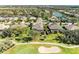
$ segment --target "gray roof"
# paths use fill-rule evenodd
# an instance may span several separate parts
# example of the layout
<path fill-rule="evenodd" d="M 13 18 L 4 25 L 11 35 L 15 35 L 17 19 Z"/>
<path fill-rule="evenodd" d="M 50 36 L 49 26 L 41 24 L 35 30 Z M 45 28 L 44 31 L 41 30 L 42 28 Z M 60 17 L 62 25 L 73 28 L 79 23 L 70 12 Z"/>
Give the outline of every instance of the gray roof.
<path fill-rule="evenodd" d="M 75 25 L 65 25 L 65 28 L 69 30 L 74 30 L 79 29 L 79 27 Z"/>
<path fill-rule="evenodd" d="M 39 19 L 34 23 L 33 24 L 32 28 L 39 31 L 43 31 L 44 30 L 43 25 L 43 20 L 41 18 L 37 18 Z"/>
<path fill-rule="evenodd" d="M 48 25 L 51 30 L 63 30 L 63 29 L 60 25 L 56 24 L 51 24 L 53 23 L 49 24 Z"/>
<path fill-rule="evenodd" d="M 43 31 L 43 27 L 40 26 L 40 24 L 35 24 L 35 26 L 34 24 L 32 28 L 39 31 Z"/>

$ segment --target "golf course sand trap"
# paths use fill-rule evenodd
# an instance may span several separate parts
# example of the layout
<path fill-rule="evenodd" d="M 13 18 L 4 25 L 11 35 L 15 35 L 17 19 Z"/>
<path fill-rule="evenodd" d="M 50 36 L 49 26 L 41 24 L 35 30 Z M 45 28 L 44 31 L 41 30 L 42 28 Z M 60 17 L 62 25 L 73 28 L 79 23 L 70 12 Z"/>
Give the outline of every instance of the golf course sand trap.
<path fill-rule="evenodd" d="M 42 46 L 41 45 L 38 49 L 39 53 L 57 53 L 61 52 L 61 49 L 58 47 L 54 46 L 49 48 Z"/>

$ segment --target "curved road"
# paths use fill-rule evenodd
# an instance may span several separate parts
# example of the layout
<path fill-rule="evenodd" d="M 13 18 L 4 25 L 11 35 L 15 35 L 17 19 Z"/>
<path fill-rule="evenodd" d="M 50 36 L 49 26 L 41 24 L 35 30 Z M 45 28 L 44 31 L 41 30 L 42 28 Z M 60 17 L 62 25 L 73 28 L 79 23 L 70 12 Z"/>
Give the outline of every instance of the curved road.
<path fill-rule="evenodd" d="M 70 46 L 69 44 L 69 46 L 65 44 L 59 43 L 54 43 L 42 42 L 33 42 L 23 43 L 19 43 L 13 42 L 17 45 L 24 44 L 46 44 L 55 45 L 67 48 L 79 48 L 79 45 L 72 45 Z"/>

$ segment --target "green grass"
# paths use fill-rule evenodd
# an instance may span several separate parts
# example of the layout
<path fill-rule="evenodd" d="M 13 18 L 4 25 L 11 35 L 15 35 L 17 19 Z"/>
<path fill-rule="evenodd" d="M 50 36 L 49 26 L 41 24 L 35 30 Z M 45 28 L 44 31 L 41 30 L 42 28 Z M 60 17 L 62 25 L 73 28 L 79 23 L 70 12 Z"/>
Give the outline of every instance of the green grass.
<path fill-rule="evenodd" d="M 51 34 L 47 35 L 45 40 L 44 41 L 44 42 L 48 42 L 57 43 L 58 41 L 54 39 L 59 35 L 62 35 L 58 33 L 56 34 Z"/>
<path fill-rule="evenodd" d="M 49 42 L 54 43 L 58 43 L 58 41 L 54 39 L 59 35 L 63 35 L 59 33 L 56 34 L 52 34 L 46 35 L 46 37 L 42 42 Z M 41 36 L 36 36 L 38 37 L 33 40 L 35 42 L 41 42 L 40 38 L 41 38 Z"/>
<path fill-rule="evenodd" d="M 62 52 L 59 53 L 63 54 L 79 54 L 79 47 L 75 48 L 65 48 L 61 47 L 62 51 Z"/>
<path fill-rule="evenodd" d="M 20 54 L 18 53 L 25 54 L 31 54 L 29 53 L 33 54 L 36 53 L 34 54 L 39 53 L 38 51 L 38 47 L 41 46 L 40 44 L 29 44 L 25 45 L 27 44 L 23 44 L 21 45 L 17 45 L 8 50 L 3 53 L 6 54 Z M 51 45 L 43 45 L 44 46 L 50 47 L 49 46 Z"/>
<path fill-rule="evenodd" d="M 21 45 L 17 45 L 8 50 L 3 53 L 6 54 L 35 54 L 39 53 L 38 50 L 39 45 L 40 46 L 51 47 L 53 45 L 43 44 L 23 44 Z M 61 52 L 59 53 L 56 54 L 79 54 L 79 48 L 66 48 L 58 46 L 61 50 Z"/>
<path fill-rule="evenodd" d="M 56 40 L 54 40 L 57 35 L 58 34 L 50 34 L 46 36 L 45 42 L 56 42 Z"/>

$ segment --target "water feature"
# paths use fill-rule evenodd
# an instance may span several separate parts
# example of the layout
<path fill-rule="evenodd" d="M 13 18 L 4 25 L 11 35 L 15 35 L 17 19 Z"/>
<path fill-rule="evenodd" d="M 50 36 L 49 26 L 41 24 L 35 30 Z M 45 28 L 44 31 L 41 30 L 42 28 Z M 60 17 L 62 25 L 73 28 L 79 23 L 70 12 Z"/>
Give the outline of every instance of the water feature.
<path fill-rule="evenodd" d="M 51 15 L 58 17 L 62 17 L 63 15 L 61 13 L 57 12 L 53 12 L 53 14 Z"/>
<path fill-rule="evenodd" d="M 56 16 L 56 17 L 60 19 L 58 20 L 67 20 L 67 16 L 66 15 L 61 13 L 57 11 L 56 11 L 52 13 L 52 16 Z"/>

